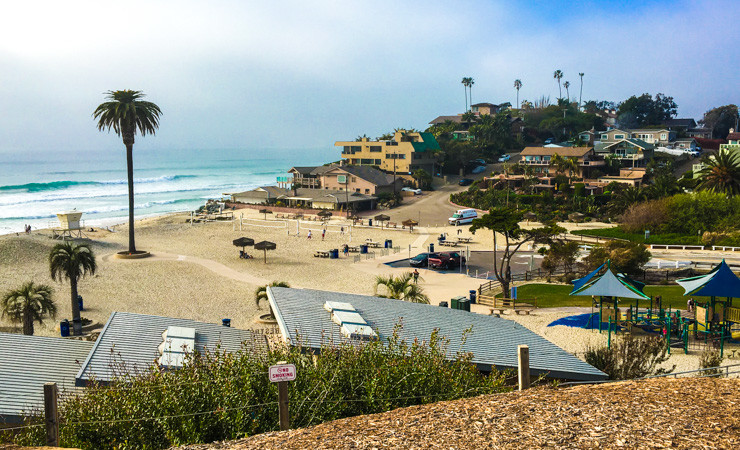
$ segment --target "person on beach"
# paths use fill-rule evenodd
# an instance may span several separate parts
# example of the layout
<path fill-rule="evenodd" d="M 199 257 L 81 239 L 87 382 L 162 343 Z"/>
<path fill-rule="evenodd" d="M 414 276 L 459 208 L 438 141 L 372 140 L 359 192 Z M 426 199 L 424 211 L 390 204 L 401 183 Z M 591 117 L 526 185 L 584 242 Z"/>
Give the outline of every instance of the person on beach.
<path fill-rule="evenodd" d="M 418 269 L 414 269 L 413 275 L 414 283 L 417 284 L 418 284 L 419 273 Z"/>
<path fill-rule="evenodd" d="M 344 228 L 342 225 L 340 228 L 340 236 L 343 236 L 344 234 Z"/>
<path fill-rule="evenodd" d="M 324 241 L 325 237 L 326 229 L 322 229 L 322 233 L 321 238 L 322 236 L 322 241 Z"/>
<path fill-rule="evenodd" d="M 310 240 L 312 237 L 312 232 L 313 231 L 309 230 L 307 235 L 307 239 Z"/>
<path fill-rule="evenodd" d="M 349 249 L 348 244 L 344 244 L 343 248 L 343 252 L 346 258 L 347 255 L 348 257 Z"/>
<path fill-rule="evenodd" d="M 458 228 L 457 231 L 457 235 L 460 235 L 462 233 L 462 229 L 460 228 Z"/>

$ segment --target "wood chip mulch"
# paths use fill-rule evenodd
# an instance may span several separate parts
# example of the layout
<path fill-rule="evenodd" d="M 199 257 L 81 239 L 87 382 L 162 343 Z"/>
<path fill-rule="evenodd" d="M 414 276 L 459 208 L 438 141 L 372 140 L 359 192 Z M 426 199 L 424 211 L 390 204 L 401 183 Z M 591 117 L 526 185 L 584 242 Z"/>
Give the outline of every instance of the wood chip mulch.
<path fill-rule="evenodd" d="M 237 441 L 181 447 L 182 450 L 249 449 L 318 449 L 442 448 L 449 449 L 504 448 L 688 448 L 724 449 L 740 448 L 740 379 L 683 378 L 679 379 L 658 379 L 556 389 L 546 388 L 403 408 L 380 414 L 354 417 L 321 424 L 310 428 L 268 433 Z"/>

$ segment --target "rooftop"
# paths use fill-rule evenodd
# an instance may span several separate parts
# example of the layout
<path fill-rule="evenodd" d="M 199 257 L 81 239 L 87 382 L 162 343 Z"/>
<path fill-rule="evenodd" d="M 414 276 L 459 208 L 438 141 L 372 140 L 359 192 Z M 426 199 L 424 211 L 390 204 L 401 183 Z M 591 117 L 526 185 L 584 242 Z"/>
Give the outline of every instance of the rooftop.
<path fill-rule="evenodd" d="M 593 150 L 593 147 L 526 147 L 519 153 L 523 156 L 544 156 L 557 154 L 564 157 L 582 157 L 592 150 Z"/>

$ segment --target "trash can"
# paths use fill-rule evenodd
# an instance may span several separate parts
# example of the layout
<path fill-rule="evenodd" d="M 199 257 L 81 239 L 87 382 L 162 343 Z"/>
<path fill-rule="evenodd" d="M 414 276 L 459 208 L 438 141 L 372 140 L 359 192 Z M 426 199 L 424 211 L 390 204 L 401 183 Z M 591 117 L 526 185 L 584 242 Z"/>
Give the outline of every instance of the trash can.
<path fill-rule="evenodd" d="M 83 297 L 80 295 L 78 295 L 77 298 L 79 309 L 81 311 L 85 310 L 84 309 L 83 304 Z"/>
<path fill-rule="evenodd" d="M 338 259 L 339 257 L 339 250 L 337 249 L 332 249 L 328 252 L 330 252 L 330 259 Z"/>
<path fill-rule="evenodd" d="M 64 337 L 68 337 L 70 334 L 70 328 L 69 321 L 67 319 L 60 321 L 60 328 L 61 336 Z"/>
<path fill-rule="evenodd" d="M 372 227 L 373 223 L 373 219 L 371 218 L 369 219 L 368 220 L 368 226 Z"/>
<path fill-rule="evenodd" d="M 461 301 L 467 301 L 467 299 L 463 296 L 456 296 L 458 297 L 453 297 L 451 300 L 451 308 L 453 309 L 457 309 L 459 310 L 463 308 L 461 303 L 463 302 Z"/>
<path fill-rule="evenodd" d="M 469 298 L 462 297 L 459 301 L 459 309 L 462 310 L 469 312 L 471 311 Z"/>
<path fill-rule="evenodd" d="M 444 307 L 447 308 L 448 306 L 448 302 L 446 301 L 441 301 L 439 304 L 440 307 Z"/>
<path fill-rule="evenodd" d="M 361 244 L 360 247 L 360 253 L 363 254 L 367 254 L 368 252 L 368 245 L 366 244 Z"/>
<path fill-rule="evenodd" d="M 475 290 L 470 290 L 469 293 L 469 300 L 471 304 L 475 304 L 476 302 L 476 297 L 477 291 Z"/>
<path fill-rule="evenodd" d="M 226 327 L 230 327 L 231 319 L 227 318 L 223 318 L 225 319 L 222 319 L 222 325 Z"/>
<path fill-rule="evenodd" d="M 389 239 L 385 242 L 387 242 L 387 248 L 391 248 L 391 249 L 393 248 L 393 244 L 392 240 Z"/>
<path fill-rule="evenodd" d="M 429 245 L 429 252 L 432 253 L 434 252 L 434 245 L 435 244 L 431 243 Z"/>

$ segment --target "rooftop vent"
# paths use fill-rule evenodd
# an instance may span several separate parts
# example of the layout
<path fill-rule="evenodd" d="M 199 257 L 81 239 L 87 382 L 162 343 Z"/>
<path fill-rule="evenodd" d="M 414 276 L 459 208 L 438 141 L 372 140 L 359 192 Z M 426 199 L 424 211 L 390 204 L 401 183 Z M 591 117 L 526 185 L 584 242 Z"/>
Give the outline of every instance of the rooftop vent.
<path fill-rule="evenodd" d="M 158 351 L 161 356 L 158 361 L 160 365 L 170 368 L 179 368 L 183 366 L 187 354 L 192 353 L 195 347 L 195 328 L 190 328 L 173 326 L 169 326 L 162 334 L 163 341 L 158 347 Z"/>
<path fill-rule="evenodd" d="M 373 340 L 378 338 L 377 334 L 367 323 L 361 315 L 350 303 L 342 302 L 338 302 L 326 301 L 323 308 L 331 313 L 331 320 L 335 323 L 340 326 L 340 331 L 343 336 L 350 339 Z"/>

